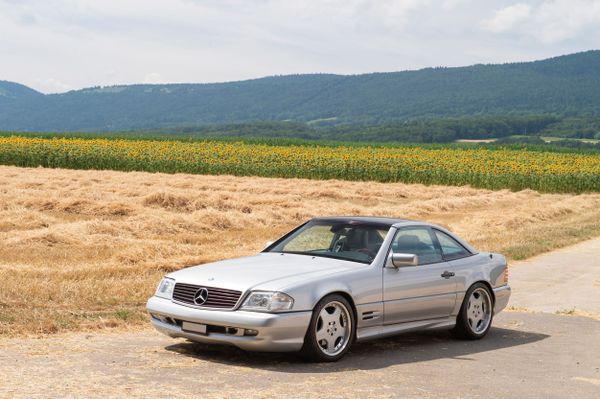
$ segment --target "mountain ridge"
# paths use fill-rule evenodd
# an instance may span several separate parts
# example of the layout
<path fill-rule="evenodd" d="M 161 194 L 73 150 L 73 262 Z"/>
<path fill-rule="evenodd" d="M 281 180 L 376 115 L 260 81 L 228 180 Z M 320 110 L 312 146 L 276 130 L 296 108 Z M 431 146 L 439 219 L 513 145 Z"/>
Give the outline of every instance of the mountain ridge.
<path fill-rule="evenodd" d="M 4 80 L 0 80 L 0 97 L 9 98 L 18 98 L 24 96 L 39 95 L 43 96 L 44 94 L 33 89 L 25 85 L 18 83 Z"/>
<path fill-rule="evenodd" d="M 600 115 L 600 50 L 590 51 L 554 57 L 539 61 L 454 67 L 433 67 L 410 71 L 373 73 L 352 75 L 314 74 L 279 75 L 231 82 L 211 83 L 142 84 L 91 87 L 57 94 L 43 94 L 17 83 L 0 81 L 0 130 L 43 131 L 111 131 L 259 121 L 292 121 L 304 123 L 315 121 L 330 124 L 361 124 L 372 125 L 410 120 L 465 116 L 550 114 L 572 116 Z"/>

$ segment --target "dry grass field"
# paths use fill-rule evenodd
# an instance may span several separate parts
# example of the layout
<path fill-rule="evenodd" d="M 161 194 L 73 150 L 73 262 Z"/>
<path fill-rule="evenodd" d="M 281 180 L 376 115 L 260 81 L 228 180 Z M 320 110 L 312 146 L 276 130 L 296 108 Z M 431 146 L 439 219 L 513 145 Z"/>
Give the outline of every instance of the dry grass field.
<path fill-rule="evenodd" d="M 501 251 L 513 259 L 523 258 L 600 234 L 600 194 L 574 195 L 482 190 L 473 188 L 380 183 L 221 176 L 155 174 L 139 172 L 87 171 L 0 166 L 0 335 L 49 333 L 68 330 L 119 327 L 133 328 L 145 322 L 144 306 L 163 273 L 191 265 L 258 252 L 265 243 L 310 217 L 333 214 L 394 216 L 428 220 L 444 225 L 462 236 L 480 250 Z"/>

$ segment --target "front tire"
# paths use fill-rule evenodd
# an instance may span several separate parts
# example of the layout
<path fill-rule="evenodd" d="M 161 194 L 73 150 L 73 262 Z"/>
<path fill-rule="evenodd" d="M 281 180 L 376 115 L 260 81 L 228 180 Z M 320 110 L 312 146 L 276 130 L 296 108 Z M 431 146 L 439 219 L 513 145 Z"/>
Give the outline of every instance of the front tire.
<path fill-rule="evenodd" d="M 493 317 L 493 304 L 492 295 L 487 285 L 480 283 L 476 283 L 470 287 L 466 293 L 458 316 L 456 324 L 452 332 L 458 338 L 463 339 L 474 340 L 483 338 L 488 332 L 491 326 Z"/>
<path fill-rule="evenodd" d="M 338 360 L 346 354 L 354 341 L 356 333 L 356 322 L 352 306 L 343 296 L 337 294 L 333 294 L 325 297 L 318 302 L 314 309 L 310 324 L 305 337 L 302 353 L 305 357 L 311 361 L 320 362 L 333 362 Z"/>

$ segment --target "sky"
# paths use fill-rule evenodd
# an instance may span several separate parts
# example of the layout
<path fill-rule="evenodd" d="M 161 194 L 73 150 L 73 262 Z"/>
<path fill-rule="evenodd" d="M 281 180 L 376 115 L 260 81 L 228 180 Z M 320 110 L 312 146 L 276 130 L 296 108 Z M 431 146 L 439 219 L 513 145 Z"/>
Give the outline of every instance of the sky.
<path fill-rule="evenodd" d="M 350 74 L 417 69 L 427 67 L 527 61 L 600 48 L 600 0 L 370 0 L 244 0 L 0 0 L 0 80 L 16 81 L 45 93 L 53 93 L 94 86 L 141 83 L 201 83 L 240 80 L 266 76 L 303 73 L 325 73 Z"/>

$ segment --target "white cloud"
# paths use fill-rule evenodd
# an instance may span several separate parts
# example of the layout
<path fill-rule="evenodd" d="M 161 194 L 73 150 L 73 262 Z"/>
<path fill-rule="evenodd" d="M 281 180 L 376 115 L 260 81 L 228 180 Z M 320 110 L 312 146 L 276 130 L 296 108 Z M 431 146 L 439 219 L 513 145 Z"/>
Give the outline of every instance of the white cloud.
<path fill-rule="evenodd" d="M 89 86 L 145 82 L 204 82 L 235 80 L 279 74 L 325 72 L 346 74 L 411 69 L 432 66 L 531 60 L 597 47 L 600 42 L 600 0 L 377 0 L 152 0 L 0 0 L 0 79 L 14 80 L 44 91 L 56 91 Z"/>
<path fill-rule="evenodd" d="M 473 0 L 443 0 L 442 3 L 442 7 L 445 9 L 449 9 L 447 10 L 453 9 L 459 6 L 464 5 L 472 1 Z"/>
<path fill-rule="evenodd" d="M 484 19 L 481 24 L 484 29 L 496 33 L 510 33 L 531 38 L 545 44 L 552 44 L 576 38 L 588 31 L 592 32 L 593 37 L 598 38 L 600 19 L 600 0 L 551 0 L 532 2 L 532 5 L 521 3 L 510 5 L 496 11 L 492 18 Z"/>
<path fill-rule="evenodd" d="M 589 1 L 581 0 L 557 0 L 545 2 L 541 4 L 537 11 L 535 28 L 538 36 L 543 42 L 552 43 L 574 38 L 589 28 L 597 28 L 600 23 L 600 1 L 596 0 Z"/>
<path fill-rule="evenodd" d="M 162 79 L 161 75 L 155 72 L 151 72 L 146 74 L 144 78 L 143 83 L 150 84 L 158 84 L 165 83 L 166 81 Z"/>
<path fill-rule="evenodd" d="M 51 93 L 56 93 L 69 91 L 74 88 L 70 84 L 66 83 L 54 78 L 48 78 L 41 80 L 37 80 L 38 85 L 44 92 Z"/>
<path fill-rule="evenodd" d="M 517 24 L 521 23 L 529 18 L 531 10 L 530 5 L 519 3 L 501 9 L 495 12 L 494 18 L 484 20 L 482 24 L 484 28 L 496 33 L 509 31 L 517 26 Z"/>

